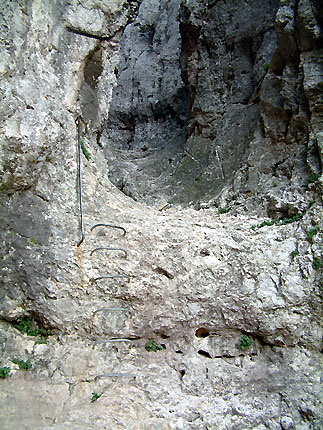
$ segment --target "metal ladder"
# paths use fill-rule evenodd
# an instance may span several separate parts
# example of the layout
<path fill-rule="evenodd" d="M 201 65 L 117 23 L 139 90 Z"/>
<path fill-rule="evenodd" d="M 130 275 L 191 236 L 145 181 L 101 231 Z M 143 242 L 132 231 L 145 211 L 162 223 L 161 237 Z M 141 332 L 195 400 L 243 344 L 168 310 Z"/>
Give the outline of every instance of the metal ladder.
<path fill-rule="evenodd" d="M 77 135 L 78 157 L 78 177 L 79 199 L 80 222 L 81 234 L 81 238 L 77 244 L 77 248 L 81 246 L 85 239 L 85 231 L 84 220 L 83 203 L 82 180 L 82 166 L 81 155 L 82 151 L 81 136 L 81 123 L 82 119 L 79 115 L 76 121 L 77 125 Z M 91 257 L 95 252 L 106 251 L 118 251 L 123 253 L 126 259 L 128 255 L 126 250 L 120 247 L 101 246 L 93 249 L 90 253 Z M 127 231 L 122 227 L 114 224 L 98 223 L 93 225 L 90 229 L 91 233 L 95 229 L 100 227 L 117 229 L 122 231 L 122 235 L 126 237 Z M 127 278 L 130 283 L 131 275 L 123 274 L 107 274 L 92 279 L 96 282 L 105 279 Z M 107 373 L 105 374 L 97 375 L 94 380 L 105 377 L 128 377 L 135 378 L 136 374 L 124 373 Z M 105 311 L 111 311 L 116 312 L 127 311 L 130 309 L 119 307 L 106 307 L 95 310 L 94 314 Z M 117 338 L 113 338 L 111 339 L 104 339 L 96 341 L 95 344 L 100 343 L 129 342 L 132 343 L 131 339 Z"/>

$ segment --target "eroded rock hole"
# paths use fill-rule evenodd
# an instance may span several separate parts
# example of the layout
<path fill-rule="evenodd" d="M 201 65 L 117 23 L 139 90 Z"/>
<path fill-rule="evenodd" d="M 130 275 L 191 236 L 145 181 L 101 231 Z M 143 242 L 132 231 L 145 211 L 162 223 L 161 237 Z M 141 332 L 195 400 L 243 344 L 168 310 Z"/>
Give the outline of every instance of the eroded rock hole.
<path fill-rule="evenodd" d="M 186 373 L 187 372 L 183 369 L 179 371 L 179 372 L 181 376 L 181 380 L 183 378 Z"/>
<path fill-rule="evenodd" d="M 212 358 L 210 354 L 206 351 L 202 350 L 199 350 L 198 353 L 199 354 L 203 356 L 208 358 Z"/>
<path fill-rule="evenodd" d="M 200 328 L 196 330 L 195 335 L 196 337 L 201 338 L 205 338 L 209 336 L 210 334 L 209 330 L 205 328 Z"/>
<path fill-rule="evenodd" d="M 98 79 L 101 74 L 103 70 L 102 55 L 102 49 L 100 45 L 98 45 L 91 51 L 90 51 L 85 60 L 83 71 L 83 80 L 80 87 L 79 95 L 79 99 L 81 106 L 81 111 L 83 119 L 87 124 L 95 122 L 97 118 L 99 106 L 98 89 Z"/>
<path fill-rule="evenodd" d="M 84 79 L 87 84 L 93 89 L 95 89 L 98 83 L 98 79 L 100 75 L 101 75 L 103 70 L 102 59 L 102 48 L 98 46 L 95 50 L 90 53 L 86 60 L 83 73 L 84 73 Z"/>
<path fill-rule="evenodd" d="M 158 267 L 154 268 L 154 270 L 155 272 L 163 275 L 169 279 L 174 279 L 174 275 L 169 272 L 165 269 L 161 267 Z"/>

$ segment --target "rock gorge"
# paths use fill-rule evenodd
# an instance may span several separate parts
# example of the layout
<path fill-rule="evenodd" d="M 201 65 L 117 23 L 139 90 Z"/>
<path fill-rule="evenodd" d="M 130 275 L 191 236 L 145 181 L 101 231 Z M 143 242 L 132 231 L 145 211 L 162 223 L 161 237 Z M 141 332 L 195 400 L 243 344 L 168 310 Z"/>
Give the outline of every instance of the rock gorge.
<path fill-rule="evenodd" d="M 322 429 L 323 425 L 322 390 L 322 265 L 323 64 L 322 33 L 323 9 L 320 0 L 13 0 L 0 2 L 1 38 L 0 70 L 1 74 L 0 208 L 2 241 L 0 291 L 0 427 L 4 429 L 51 430 L 151 429 L 238 430 Z M 81 244 L 78 131 L 81 143 L 81 179 L 85 237 Z"/>

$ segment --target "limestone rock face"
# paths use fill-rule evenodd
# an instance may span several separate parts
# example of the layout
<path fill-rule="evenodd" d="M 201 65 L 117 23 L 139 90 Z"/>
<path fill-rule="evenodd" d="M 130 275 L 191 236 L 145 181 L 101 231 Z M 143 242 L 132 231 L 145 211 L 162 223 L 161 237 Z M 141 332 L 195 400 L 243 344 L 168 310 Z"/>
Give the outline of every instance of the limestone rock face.
<path fill-rule="evenodd" d="M 134 198 L 148 200 L 159 199 L 163 196 L 174 201 L 185 202 L 198 201 L 215 196 L 232 178 L 244 159 L 249 144 L 259 127 L 259 104 L 254 102 L 265 74 L 264 67 L 270 60 L 277 46 L 274 22 L 278 1 L 261 2 L 257 1 L 247 2 L 243 9 L 240 2 L 231 2 L 225 7 L 222 2 L 145 1 L 137 18 L 128 28 L 121 39 L 120 60 L 117 82 L 112 98 L 106 130 L 102 137 L 102 143 L 109 160 L 109 178 L 123 191 Z"/>
<path fill-rule="evenodd" d="M 144 2 L 136 20 L 128 26 L 121 40 L 119 65 L 116 71 L 117 84 L 113 93 L 108 118 L 101 142 L 109 163 L 109 178 L 121 190 L 135 199 L 151 202 L 162 199 L 184 204 L 204 203 L 229 206 L 235 213 L 246 209 L 272 216 L 272 199 L 282 201 L 274 207 L 279 216 L 286 216 L 286 210 L 279 207 L 289 205 L 282 192 L 303 195 L 308 174 L 321 175 L 320 147 L 321 113 L 320 99 L 322 95 L 320 6 L 314 2 L 286 2 L 253 0 L 245 3 L 243 9 L 240 1 L 222 2 L 172 1 Z M 274 176 L 278 186 L 274 197 L 267 185 Z M 304 203 L 300 196 L 290 210 L 295 210 Z M 255 150 L 264 155 L 255 160 Z"/>
<path fill-rule="evenodd" d="M 21 0 L 1 2 L 1 143 L 0 229 L 2 241 L 0 291 L 0 428 L 21 430 L 108 429 L 255 429 L 320 429 L 323 425 L 321 389 L 322 329 L 322 125 L 322 8 L 319 1 L 239 1 L 159 0 L 127 1 Z M 85 238 L 81 243 L 78 130 L 82 141 L 81 162 L 82 203 Z"/>

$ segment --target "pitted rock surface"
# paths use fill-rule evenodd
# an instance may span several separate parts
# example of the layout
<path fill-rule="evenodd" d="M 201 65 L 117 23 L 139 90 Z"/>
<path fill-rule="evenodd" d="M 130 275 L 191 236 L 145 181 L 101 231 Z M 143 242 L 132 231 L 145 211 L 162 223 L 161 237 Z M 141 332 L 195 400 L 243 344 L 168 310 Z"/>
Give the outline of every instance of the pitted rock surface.
<path fill-rule="evenodd" d="M 21 430 L 108 429 L 190 429 L 317 430 L 323 427 L 322 393 L 320 384 L 322 353 L 322 99 L 322 7 L 319 1 L 154 0 L 132 1 L 19 0 L 0 4 L 2 23 L 0 65 L 2 84 L 0 159 L 1 167 L 0 207 L 2 251 L 0 257 L 0 368 L 10 367 L 10 377 L 0 379 L 0 428 Z M 91 157 L 81 155 L 85 240 L 77 247 L 81 237 L 79 204 L 77 118 L 81 116 L 81 142 Z M 20 318 L 27 318 L 52 333 L 45 339 L 21 333 L 15 327 Z M 20 370 L 16 359 L 32 362 L 32 369 Z M 126 230 L 102 226 L 91 229 L 96 224 L 118 225 Z M 126 277 L 96 279 L 113 275 Z M 249 346 L 240 347 L 244 338 Z"/>

